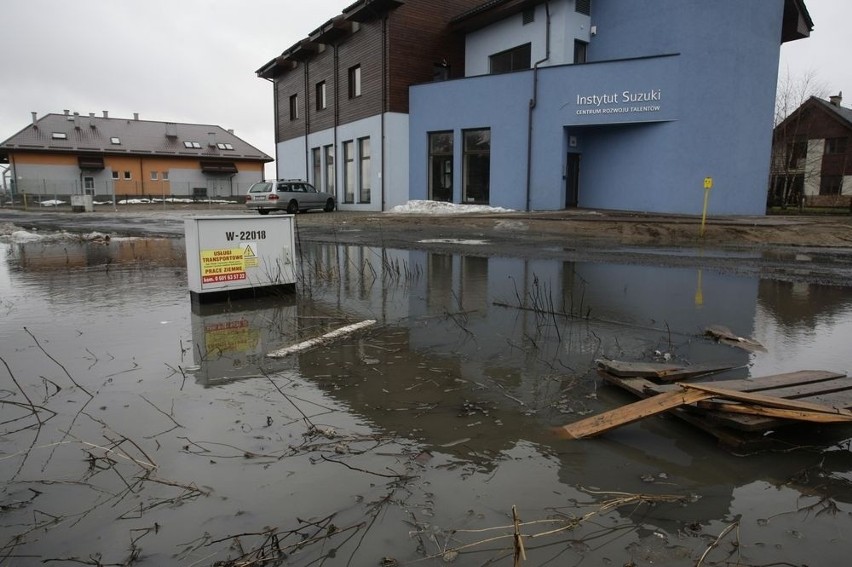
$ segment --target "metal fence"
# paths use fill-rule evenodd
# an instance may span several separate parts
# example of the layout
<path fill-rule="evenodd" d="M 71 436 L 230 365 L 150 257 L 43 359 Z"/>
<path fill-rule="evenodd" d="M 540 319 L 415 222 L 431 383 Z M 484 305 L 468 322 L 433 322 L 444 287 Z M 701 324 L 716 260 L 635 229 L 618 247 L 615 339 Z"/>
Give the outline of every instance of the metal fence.
<path fill-rule="evenodd" d="M 72 195 L 91 195 L 94 205 L 113 205 L 151 203 L 244 203 L 246 193 L 252 183 L 233 183 L 228 180 L 212 180 L 207 182 L 145 181 L 100 181 L 84 183 L 78 180 L 23 179 L 5 191 L 0 191 L 0 206 L 9 207 L 55 207 L 70 206 Z"/>

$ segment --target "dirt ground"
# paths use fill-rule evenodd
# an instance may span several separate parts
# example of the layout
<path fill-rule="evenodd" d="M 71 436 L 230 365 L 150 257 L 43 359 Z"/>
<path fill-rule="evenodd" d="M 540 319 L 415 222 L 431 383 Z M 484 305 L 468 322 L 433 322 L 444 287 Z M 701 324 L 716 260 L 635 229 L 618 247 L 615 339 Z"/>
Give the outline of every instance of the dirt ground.
<path fill-rule="evenodd" d="M 789 281 L 837 285 L 852 285 L 852 215 L 720 217 L 708 217 L 702 231 L 701 217 L 576 209 L 567 211 L 454 214 L 379 213 L 342 211 L 327 213 L 316 211 L 295 215 L 298 241 L 414 249 L 425 249 L 441 253 L 538 258 L 559 258 L 566 261 L 628 263 L 709 268 L 728 273 Z M 233 215 L 259 216 L 238 205 L 137 205 L 98 209 L 92 213 L 77 213 L 60 209 L 20 211 L 0 208 L 0 223 L 39 230 L 96 231 L 117 235 L 177 237 L 184 234 L 184 219 L 192 216 Z"/>

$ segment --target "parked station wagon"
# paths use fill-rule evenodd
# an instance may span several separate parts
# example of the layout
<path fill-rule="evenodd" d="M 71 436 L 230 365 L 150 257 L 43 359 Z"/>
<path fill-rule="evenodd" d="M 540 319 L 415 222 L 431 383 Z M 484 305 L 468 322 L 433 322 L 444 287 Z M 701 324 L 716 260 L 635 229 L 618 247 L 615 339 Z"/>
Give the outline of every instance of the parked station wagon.
<path fill-rule="evenodd" d="M 335 211 L 336 203 L 333 195 L 319 191 L 309 183 L 301 180 L 274 180 L 255 183 L 250 187 L 246 196 L 246 208 L 256 209 L 262 216 L 274 210 L 284 210 L 288 213 L 294 214 L 312 209 L 322 209 L 327 212 Z"/>

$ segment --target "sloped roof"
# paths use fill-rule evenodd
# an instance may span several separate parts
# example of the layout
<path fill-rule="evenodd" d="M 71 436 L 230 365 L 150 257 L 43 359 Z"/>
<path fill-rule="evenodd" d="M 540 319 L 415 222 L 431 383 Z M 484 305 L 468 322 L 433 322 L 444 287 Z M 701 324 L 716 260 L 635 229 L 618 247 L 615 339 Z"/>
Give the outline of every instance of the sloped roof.
<path fill-rule="evenodd" d="M 810 98 L 817 104 L 837 116 L 841 121 L 845 122 L 848 127 L 852 128 L 852 109 L 833 104 L 831 102 L 815 97 Z"/>
<path fill-rule="evenodd" d="M 532 6 L 543 3 L 545 0 L 485 0 L 482 4 L 459 15 L 452 19 L 450 25 L 455 31 L 471 32 L 513 15 Z M 808 37 L 813 29 L 814 24 L 804 0 L 785 0 L 782 33 L 782 43 Z"/>
<path fill-rule="evenodd" d="M 290 47 L 255 71 L 256 75 L 261 78 L 271 79 L 280 73 L 293 68 L 293 63 L 308 59 L 318 52 L 320 44 L 332 43 L 351 33 L 353 22 L 367 22 L 377 18 L 405 4 L 405 0 L 358 0 L 343 9 L 342 13 L 328 20 L 307 37 L 298 41 Z"/>
<path fill-rule="evenodd" d="M 0 159 L 8 159 L 8 153 L 15 151 L 39 151 L 120 155 L 146 155 L 168 157 L 193 157 L 211 159 L 250 160 L 270 162 L 274 159 L 222 127 L 214 125 L 175 123 L 134 119 L 75 115 L 71 114 L 47 114 L 0 144 Z M 186 147 L 184 142 L 196 142 L 199 147 Z M 65 135 L 65 139 L 57 139 L 54 133 Z"/>
<path fill-rule="evenodd" d="M 811 96 L 774 128 L 775 133 L 783 132 L 788 128 L 790 124 L 796 124 L 800 119 L 799 117 L 809 109 L 816 108 L 828 114 L 850 129 L 852 129 L 852 109 L 843 107 L 838 104 L 834 104 L 815 96 Z"/>

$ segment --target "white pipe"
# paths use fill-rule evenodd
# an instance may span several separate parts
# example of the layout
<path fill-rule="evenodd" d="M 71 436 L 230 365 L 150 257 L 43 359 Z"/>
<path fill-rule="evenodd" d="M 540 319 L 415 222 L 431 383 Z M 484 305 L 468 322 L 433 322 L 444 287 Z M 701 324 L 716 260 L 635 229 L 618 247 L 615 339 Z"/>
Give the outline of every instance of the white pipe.
<path fill-rule="evenodd" d="M 283 358 L 289 355 L 303 351 L 318 345 L 324 344 L 331 341 L 336 338 L 350 334 L 364 328 L 371 326 L 376 323 L 376 320 L 367 320 L 343 327 L 320 336 L 267 354 L 266 356 L 270 358 Z"/>

